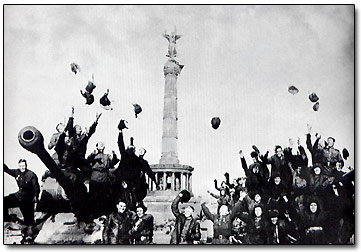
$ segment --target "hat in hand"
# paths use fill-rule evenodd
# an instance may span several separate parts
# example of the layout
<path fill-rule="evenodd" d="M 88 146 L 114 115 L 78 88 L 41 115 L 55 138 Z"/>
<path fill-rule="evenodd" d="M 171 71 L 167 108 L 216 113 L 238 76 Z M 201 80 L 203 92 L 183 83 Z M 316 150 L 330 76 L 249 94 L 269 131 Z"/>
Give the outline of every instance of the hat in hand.
<path fill-rule="evenodd" d="M 258 148 L 256 147 L 258 146 L 252 145 L 253 150 L 259 154 L 260 152 Z"/>
<path fill-rule="evenodd" d="M 180 193 L 182 194 L 182 196 L 180 200 L 182 203 L 188 202 L 190 200 L 191 196 L 190 192 L 186 190 L 182 190 Z"/>
<path fill-rule="evenodd" d="M 121 130 L 125 128 L 127 128 L 128 129 L 125 123 L 126 121 L 122 119 L 122 121 L 121 119 L 118 125 L 118 129 Z"/>
<path fill-rule="evenodd" d="M 344 159 L 347 160 L 348 156 L 349 158 L 349 153 L 347 149 L 345 147 L 342 152 L 342 154 Z"/>

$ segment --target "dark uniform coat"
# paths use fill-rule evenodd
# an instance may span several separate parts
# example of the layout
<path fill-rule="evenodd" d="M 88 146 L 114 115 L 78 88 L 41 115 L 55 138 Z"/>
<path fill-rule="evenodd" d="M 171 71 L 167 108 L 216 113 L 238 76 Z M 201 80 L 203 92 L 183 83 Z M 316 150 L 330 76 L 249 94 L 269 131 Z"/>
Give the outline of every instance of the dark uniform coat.
<path fill-rule="evenodd" d="M 172 212 L 176 219 L 175 227 L 171 235 L 170 245 L 171 244 L 178 244 L 182 242 L 185 242 L 189 244 L 193 244 L 193 241 L 199 241 L 201 237 L 200 226 L 200 225 L 196 220 L 191 217 L 190 222 L 188 229 L 188 230 L 184 231 L 186 232 L 185 241 L 182 241 L 181 238 L 182 232 L 185 225 L 187 219 L 185 215 L 179 212 L 178 206 L 180 201 L 180 196 L 178 195 L 174 200 L 172 203 L 171 208 Z"/>
<path fill-rule="evenodd" d="M 132 227 L 132 213 L 127 211 L 121 214 L 117 212 L 115 212 L 109 215 L 108 216 L 104 226 L 103 233 L 103 243 L 106 244 L 130 244 L 130 231 Z"/>
<path fill-rule="evenodd" d="M 4 213 L 6 218 L 8 215 L 8 208 L 19 207 L 24 217 L 24 221 L 25 225 L 32 225 L 34 222 L 34 198 L 38 199 L 40 191 L 39 182 L 38 184 L 38 179 L 35 173 L 30 170 L 26 169 L 25 172 L 22 172 L 18 169 L 10 169 L 4 164 L 4 171 L 15 178 L 18 186 L 19 187 L 19 191 L 15 193 L 9 195 L 4 198 Z"/>

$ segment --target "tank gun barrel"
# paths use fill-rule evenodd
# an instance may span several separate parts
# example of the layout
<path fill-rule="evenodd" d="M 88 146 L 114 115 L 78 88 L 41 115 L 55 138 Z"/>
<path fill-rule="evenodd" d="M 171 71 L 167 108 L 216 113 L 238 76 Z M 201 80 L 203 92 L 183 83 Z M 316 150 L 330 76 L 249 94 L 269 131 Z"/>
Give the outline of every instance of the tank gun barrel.
<path fill-rule="evenodd" d="M 19 134 L 18 135 L 18 139 L 21 146 L 25 149 L 37 155 L 45 165 L 56 178 L 63 176 L 60 170 L 53 159 L 51 157 L 44 147 L 44 139 L 40 131 L 35 128 L 36 127 L 31 126 L 27 126 L 20 130 Z"/>
<path fill-rule="evenodd" d="M 89 209 L 87 209 L 88 201 L 87 187 L 81 182 L 72 180 L 65 175 L 58 166 L 46 150 L 44 146 L 44 138 L 39 130 L 32 126 L 27 126 L 20 130 L 18 137 L 19 142 L 22 147 L 31 152 L 37 155 L 44 164 L 47 167 L 54 177 L 63 188 L 67 196 L 71 203 L 73 210 L 74 214 L 78 217 L 82 216 L 85 220 Z"/>

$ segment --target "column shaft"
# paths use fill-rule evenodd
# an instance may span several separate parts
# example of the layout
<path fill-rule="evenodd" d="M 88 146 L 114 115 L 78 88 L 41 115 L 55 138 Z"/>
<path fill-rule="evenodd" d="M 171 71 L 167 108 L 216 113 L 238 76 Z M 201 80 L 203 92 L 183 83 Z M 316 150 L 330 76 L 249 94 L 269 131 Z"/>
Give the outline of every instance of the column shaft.
<path fill-rule="evenodd" d="M 167 183 L 166 178 L 167 180 L 166 176 L 166 172 L 164 172 L 163 175 L 163 190 L 166 190 L 167 186 Z"/>
<path fill-rule="evenodd" d="M 175 185 L 175 174 L 176 173 L 172 172 L 172 177 L 171 190 L 176 190 Z"/>
<path fill-rule="evenodd" d="M 188 185 L 188 177 L 186 172 L 185 177 L 185 189 L 188 190 L 189 190 Z"/>
<path fill-rule="evenodd" d="M 189 190 L 191 193 L 192 189 L 192 174 L 189 174 Z"/>

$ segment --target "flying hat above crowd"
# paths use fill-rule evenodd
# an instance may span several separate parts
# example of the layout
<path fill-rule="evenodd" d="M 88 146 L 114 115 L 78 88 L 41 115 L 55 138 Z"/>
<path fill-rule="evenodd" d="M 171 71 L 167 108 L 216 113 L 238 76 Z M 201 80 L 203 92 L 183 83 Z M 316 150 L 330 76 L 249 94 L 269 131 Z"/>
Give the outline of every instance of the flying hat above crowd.
<path fill-rule="evenodd" d="M 218 129 L 218 128 L 220 125 L 221 121 L 219 117 L 213 117 L 211 121 L 211 126 L 212 124 L 213 129 Z"/>
<path fill-rule="evenodd" d="M 78 64 L 74 63 L 71 63 L 70 67 L 71 65 L 71 70 L 74 74 L 78 74 L 76 73 L 80 72 L 80 68 Z"/>
<path fill-rule="evenodd" d="M 140 105 L 138 104 L 133 104 L 134 108 L 135 118 L 139 117 L 138 116 L 138 113 L 139 115 L 142 111 L 142 109 Z"/>
<path fill-rule="evenodd" d="M 289 86 L 288 88 L 288 92 L 292 94 L 293 95 L 297 94 L 299 91 L 297 88 L 298 87 L 296 87 L 292 85 L 293 86 Z"/>

